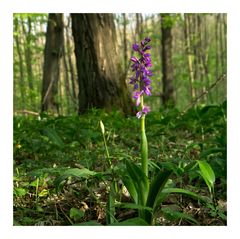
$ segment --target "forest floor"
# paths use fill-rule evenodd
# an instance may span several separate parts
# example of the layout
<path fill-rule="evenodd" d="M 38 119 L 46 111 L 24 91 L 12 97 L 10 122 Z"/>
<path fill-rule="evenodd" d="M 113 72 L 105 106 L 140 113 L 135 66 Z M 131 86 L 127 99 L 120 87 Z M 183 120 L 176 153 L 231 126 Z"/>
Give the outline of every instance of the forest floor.
<path fill-rule="evenodd" d="M 99 110 L 93 110 L 87 114 L 81 116 L 57 117 L 46 115 L 40 117 L 28 116 L 14 116 L 14 123 L 14 225 L 106 225 L 106 210 L 111 180 L 111 175 L 99 123 L 100 119 L 104 124 L 107 143 L 111 161 L 114 167 L 119 190 L 115 202 L 133 202 L 122 181 L 122 172 L 126 166 L 124 161 L 127 159 L 137 163 L 140 159 L 139 147 L 140 143 L 139 120 L 135 117 L 126 118 L 117 112 L 106 113 Z M 159 206 L 154 216 L 154 225 L 227 225 L 226 176 L 226 101 L 221 105 L 215 105 L 193 108 L 182 114 L 176 108 L 163 112 L 151 112 L 146 119 L 146 131 L 149 147 L 149 164 L 150 176 L 158 170 L 171 169 L 173 172 L 165 187 L 186 189 L 204 198 L 205 202 L 195 199 L 186 195 L 170 193 Z M 195 162 L 200 160 L 208 162 L 215 174 L 214 193 L 211 194 Z M 116 207 L 114 217 L 119 222 L 138 216 L 136 208 Z M 85 174 L 78 175 L 76 169 L 85 169 Z"/>

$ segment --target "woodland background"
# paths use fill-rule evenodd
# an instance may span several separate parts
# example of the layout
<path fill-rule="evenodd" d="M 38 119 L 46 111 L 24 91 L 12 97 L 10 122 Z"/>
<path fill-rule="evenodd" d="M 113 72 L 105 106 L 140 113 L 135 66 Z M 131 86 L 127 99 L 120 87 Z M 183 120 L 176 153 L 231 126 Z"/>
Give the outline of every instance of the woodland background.
<path fill-rule="evenodd" d="M 128 77 L 131 73 L 129 59 L 132 53 L 131 45 L 146 36 L 151 37 L 153 65 L 153 96 L 149 98 L 153 110 L 165 105 L 170 99 L 178 109 L 183 109 L 201 95 L 200 102 L 205 104 L 220 103 L 226 98 L 226 77 L 222 77 L 226 72 L 226 35 L 227 29 L 226 14 L 113 14 L 105 15 L 97 14 L 95 18 L 90 15 L 86 18 L 86 25 L 81 27 L 81 16 L 84 20 L 83 14 L 77 15 L 50 14 L 48 19 L 48 14 L 14 14 L 14 113 L 26 110 L 36 112 L 47 110 L 63 115 L 72 114 L 78 112 L 83 96 L 78 96 L 80 83 L 77 74 L 79 69 L 79 79 L 84 73 L 77 66 L 74 48 L 88 47 L 94 48 L 98 58 L 98 68 L 105 67 L 110 70 L 104 74 L 111 74 L 112 81 L 117 82 L 116 75 L 120 76 L 121 80 L 128 82 Z M 83 38 L 79 43 L 74 38 L 72 30 L 76 24 L 79 24 L 75 34 L 84 34 L 84 27 L 93 35 L 94 39 L 89 35 L 85 43 Z M 102 91 L 105 98 L 110 94 L 100 83 L 95 85 L 97 91 Z M 90 106 L 103 108 L 108 106 L 103 101 L 101 105 L 97 98 L 95 102 L 91 102 Z M 95 98 L 99 97 L 92 89 L 88 98 Z M 86 62 L 86 72 L 91 70 L 91 62 Z M 115 102 L 116 108 L 127 108 L 128 101 L 124 106 L 119 106 Z M 204 95 L 212 85 L 214 89 Z M 101 49 L 96 47 L 97 42 L 101 45 Z M 77 22 L 72 24 L 71 16 Z M 51 53 L 54 46 L 55 55 Z M 111 40 L 107 38 L 113 33 Z M 82 46 L 77 44 L 87 44 L 87 46 Z M 82 91 L 87 91 L 82 86 Z M 44 65 L 44 58 L 47 63 Z"/>

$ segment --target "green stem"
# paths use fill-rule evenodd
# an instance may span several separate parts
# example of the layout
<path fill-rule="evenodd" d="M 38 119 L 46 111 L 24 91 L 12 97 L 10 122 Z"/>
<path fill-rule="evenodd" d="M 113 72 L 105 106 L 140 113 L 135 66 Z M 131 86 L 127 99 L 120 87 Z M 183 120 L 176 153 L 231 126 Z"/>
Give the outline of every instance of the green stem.
<path fill-rule="evenodd" d="M 110 156 L 108 149 L 106 140 L 105 136 L 105 132 L 102 131 L 103 138 L 104 144 L 105 149 L 108 162 L 110 168 L 112 172 L 112 179 L 114 183 L 114 188 L 116 193 L 118 192 L 117 183 L 117 179 L 116 181 L 114 169 L 111 161 Z"/>
<path fill-rule="evenodd" d="M 35 198 L 35 202 L 37 205 L 38 201 L 38 194 L 39 182 L 39 178 L 37 178 L 36 185 Z"/>
<path fill-rule="evenodd" d="M 112 170 L 112 163 L 111 162 L 109 153 L 106 141 L 105 136 L 105 134 L 103 134 L 103 138 L 104 144 L 105 149 L 108 162 L 109 165 Z"/>
<path fill-rule="evenodd" d="M 148 148 L 147 139 L 145 131 L 145 115 L 143 114 L 141 118 L 141 159 L 142 169 L 146 176 L 148 177 Z M 143 96 L 141 96 L 141 109 L 143 109 L 144 104 L 143 100 Z"/>

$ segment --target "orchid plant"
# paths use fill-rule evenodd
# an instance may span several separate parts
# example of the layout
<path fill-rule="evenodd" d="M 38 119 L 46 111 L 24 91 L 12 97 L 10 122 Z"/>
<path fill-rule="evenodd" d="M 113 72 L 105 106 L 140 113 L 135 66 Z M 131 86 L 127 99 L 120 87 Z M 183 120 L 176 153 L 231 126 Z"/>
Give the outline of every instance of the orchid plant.
<path fill-rule="evenodd" d="M 148 176 L 148 152 L 147 139 L 145 131 L 145 115 L 150 112 L 150 108 L 144 104 L 144 95 L 151 96 L 151 81 L 149 77 L 152 76 L 152 71 L 149 69 L 152 65 L 150 55 L 147 51 L 151 49 L 151 45 L 148 45 L 151 40 L 148 36 L 139 44 L 134 43 L 132 47 L 134 51 L 138 53 L 139 58 L 131 57 L 131 61 L 134 63 L 131 65 L 132 70 L 135 74 L 130 79 L 130 84 L 133 84 L 134 91 L 133 93 L 133 97 L 136 101 L 136 106 L 139 107 L 140 105 L 140 110 L 136 113 L 137 118 L 141 119 L 141 159 L 142 169 L 146 176 Z"/>
<path fill-rule="evenodd" d="M 140 119 L 141 133 L 141 167 L 131 161 L 126 160 L 126 166 L 127 174 L 124 176 L 123 181 L 135 203 L 135 205 L 126 205 L 126 206 L 137 209 L 139 213 L 139 218 L 136 218 L 136 224 L 149 225 L 153 225 L 153 216 L 156 210 L 169 193 L 180 193 L 202 201 L 205 201 L 196 194 L 188 190 L 180 188 L 165 188 L 167 182 L 173 170 L 159 170 L 157 174 L 153 177 L 149 177 L 148 168 L 149 161 L 148 160 L 148 146 L 145 128 L 145 117 L 150 112 L 150 108 L 144 104 L 144 96 L 151 96 L 151 81 L 149 77 L 153 75 L 151 70 L 149 68 L 152 66 L 150 53 L 148 52 L 152 47 L 148 44 L 151 40 L 148 36 L 138 44 L 133 44 L 132 47 L 134 51 L 138 54 L 138 57 L 131 57 L 132 64 L 131 67 L 134 74 L 130 79 L 129 83 L 133 85 L 133 97 L 139 110 L 135 116 Z"/>
<path fill-rule="evenodd" d="M 138 111 L 136 115 L 137 118 L 140 119 L 141 137 L 141 168 L 137 165 L 130 161 L 126 161 L 127 175 L 123 180 L 124 183 L 129 192 L 132 197 L 139 212 L 139 217 L 149 224 L 152 224 L 152 217 L 155 208 L 160 199 L 160 193 L 164 187 L 168 179 L 171 174 L 171 171 L 159 172 L 154 179 L 150 181 L 148 174 L 148 146 L 146 134 L 145 129 L 145 119 L 146 115 L 150 112 L 150 107 L 144 104 L 144 96 L 151 96 L 151 82 L 150 78 L 153 74 L 150 68 L 152 65 L 151 60 L 151 56 L 149 52 L 151 48 L 149 44 L 151 40 L 148 36 L 138 44 L 136 43 L 132 45 L 133 51 L 137 53 L 138 57 L 133 56 L 131 59 L 132 64 L 131 66 L 133 75 L 130 79 L 129 83 L 133 85 L 133 99 L 135 100 Z"/>

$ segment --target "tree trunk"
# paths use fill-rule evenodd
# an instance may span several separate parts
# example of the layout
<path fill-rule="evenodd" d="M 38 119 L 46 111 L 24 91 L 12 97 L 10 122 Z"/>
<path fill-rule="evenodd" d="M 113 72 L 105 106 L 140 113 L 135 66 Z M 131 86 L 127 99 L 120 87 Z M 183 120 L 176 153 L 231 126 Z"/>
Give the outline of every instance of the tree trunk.
<path fill-rule="evenodd" d="M 187 53 L 188 66 L 189 70 L 190 88 L 191 100 L 193 100 L 196 96 L 195 88 L 194 87 L 194 83 L 195 79 L 194 78 L 193 61 L 193 53 L 191 47 L 191 40 L 190 27 L 190 23 L 189 14 L 184 14 L 185 32 L 186 49 Z"/>
<path fill-rule="evenodd" d="M 72 99 L 73 98 L 71 94 L 70 87 L 71 81 L 70 83 L 69 74 L 69 68 L 67 62 L 67 53 L 64 45 L 63 50 L 63 62 L 64 74 L 64 78 L 66 93 L 66 99 L 67 113 L 69 116 L 70 112 L 70 99 Z"/>
<path fill-rule="evenodd" d="M 143 36 L 143 17 L 141 13 L 136 13 L 136 29 L 137 41 L 142 40 Z"/>
<path fill-rule="evenodd" d="M 172 31 L 171 33 L 172 26 L 168 24 L 167 23 L 167 18 L 171 18 L 170 14 L 161 14 L 161 19 L 162 19 L 161 23 L 162 41 L 162 68 L 163 78 L 162 76 L 163 84 L 163 92 L 162 97 L 163 105 L 166 107 L 171 107 L 175 105 L 174 89 L 173 84 L 173 74 L 172 53 Z"/>
<path fill-rule="evenodd" d="M 115 108 L 120 110 L 127 114 L 131 114 L 133 111 L 133 105 L 127 87 L 125 80 L 122 76 L 121 66 L 117 56 L 115 43 L 116 41 L 116 33 L 112 14 L 72 14 L 72 29 L 74 38 L 78 77 L 79 89 L 79 114 L 85 112 L 93 107 L 111 110 Z"/>
<path fill-rule="evenodd" d="M 19 30 L 19 18 L 15 18 L 14 21 L 14 26 L 15 24 L 17 34 L 15 36 L 16 49 L 17 51 L 19 62 L 19 73 L 20 71 L 19 80 L 20 93 L 21 99 L 21 109 L 25 109 L 26 104 L 25 95 L 26 97 L 25 90 L 24 73 L 23 59 L 21 47 L 21 44 L 18 32 Z"/>
<path fill-rule="evenodd" d="M 44 56 L 44 70 L 43 74 L 42 97 L 42 105 L 41 110 L 44 111 L 50 110 L 54 112 L 54 113 L 59 112 L 59 104 L 56 99 L 58 90 L 58 86 L 60 66 L 60 60 L 62 56 L 63 46 L 64 42 L 63 31 L 63 14 L 49 14 L 48 24 L 47 27 L 46 40 Z"/>
<path fill-rule="evenodd" d="M 30 101 L 30 105 L 32 108 L 32 110 L 35 110 L 34 88 L 33 83 L 33 79 L 32 60 L 32 52 L 31 48 L 32 36 L 32 24 L 31 19 L 29 16 L 27 19 L 27 29 L 23 18 L 21 22 L 22 24 L 22 28 L 24 35 L 25 39 L 25 43 L 23 44 L 24 48 L 25 58 L 27 72 L 27 76 L 29 89 Z"/>
<path fill-rule="evenodd" d="M 68 23 L 65 29 L 66 29 L 66 50 L 68 62 L 70 74 L 71 83 L 72 99 L 74 107 L 74 110 L 77 111 L 78 103 L 78 96 L 77 98 L 78 92 L 78 87 L 77 83 L 76 74 L 75 64 L 73 64 L 72 56 L 74 55 L 73 50 L 73 44 L 71 44 L 72 40 L 72 34 L 68 31 L 72 29 L 70 28 L 69 28 L 71 20 L 70 16 L 68 19 Z"/>
<path fill-rule="evenodd" d="M 123 49 L 124 53 L 123 51 L 124 55 L 123 53 L 124 57 L 124 70 L 126 76 L 128 63 L 127 47 L 127 33 L 126 29 L 127 27 L 127 23 L 126 14 L 124 13 L 122 14 L 123 20 Z"/>
<path fill-rule="evenodd" d="M 203 35 L 204 31 L 203 27 L 203 23 L 202 19 L 204 18 L 204 15 L 200 14 L 197 14 L 196 17 L 197 24 L 196 25 L 196 29 L 197 45 L 196 43 L 197 53 L 196 58 L 197 58 L 199 74 L 199 81 L 201 84 L 201 86 L 199 88 L 199 94 L 201 94 L 206 91 L 205 81 L 204 66 L 203 59 L 204 61 L 206 53 L 205 50 L 206 50 L 203 46 Z M 205 97 L 203 97 L 202 100 L 205 100 Z"/>

